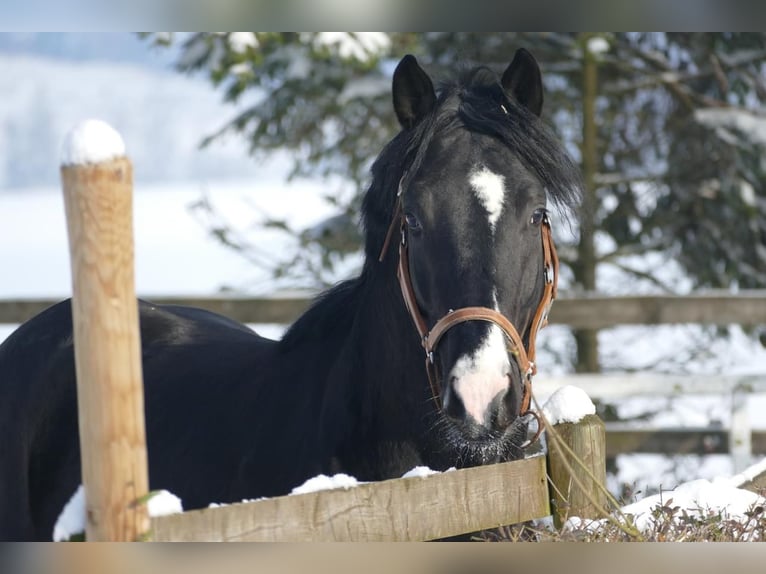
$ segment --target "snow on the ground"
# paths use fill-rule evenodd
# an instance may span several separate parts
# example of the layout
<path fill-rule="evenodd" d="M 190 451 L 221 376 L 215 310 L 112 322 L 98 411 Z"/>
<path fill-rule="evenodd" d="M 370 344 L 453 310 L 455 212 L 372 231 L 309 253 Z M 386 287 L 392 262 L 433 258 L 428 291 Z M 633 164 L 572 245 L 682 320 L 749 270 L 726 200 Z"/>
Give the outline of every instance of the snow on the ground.
<path fill-rule="evenodd" d="M 329 188 L 319 183 L 298 183 L 290 186 L 226 181 L 203 186 L 198 183 L 136 185 L 134 195 L 134 228 L 136 271 L 136 290 L 140 296 L 214 294 L 223 287 L 255 293 L 271 293 L 275 288 L 269 269 L 260 268 L 212 239 L 207 228 L 190 207 L 206 195 L 215 207 L 237 230 L 245 232 L 267 217 L 283 219 L 300 228 L 317 223 L 332 214 L 332 209 L 318 195 Z M 0 194 L 0 267 L 3 271 L 0 283 L 0 299 L 19 297 L 69 297 L 71 286 L 63 197 L 59 189 L 49 188 L 42 190 L 11 190 Z M 267 230 L 257 236 L 257 247 L 268 257 L 296 247 L 283 233 Z"/>
<path fill-rule="evenodd" d="M 732 456 L 726 454 L 704 455 L 677 455 L 669 456 L 660 454 L 639 453 L 618 455 L 615 461 L 617 474 L 607 473 L 607 488 L 621 500 L 625 490 L 625 503 L 635 501 L 652 494 L 674 488 L 682 483 L 701 478 L 712 480 L 718 478 L 731 476 L 733 472 Z"/>
<path fill-rule="evenodd" d="M 281 182 L 290 166 L 289 156 L 282 152 L 273 157 L 256 161 L 249 156 L 247 143 L 243 137 L 232 136 L 221 138 L 203 150 L 199 147 L 203 138 L 218 131 L 227 121 L 245 109 L 256 95 L 246 93 L 243 100 L 235 104 L 223 102 L 221 96 L 204 77 L 179 74 L 170 67 L 150 69 L 122 62 L 97 61 L 81 62 L 43 57 L 0 53 L 0 92 L 4 97 L 0 109 L 0 195 L 10 188 L 54 185 L 58 182 L 61 145 L 66 133 L 81 120 L 95 117 L 106 121 L 122 135 L 134 165 L 134 179 L 140 182 L 176 181 L 186 179 L 202 181 L 249 178 L 253 181 Z"/>
<path fill-rule="evenodd" d="M 726 479 L 698 479 L 681 484 L 672 490 L 666 490 L 620 508 L 622 514 L 631 517 L 636 527 L 644 533 L 653 530 L 656 519 L 654 515 L 657 508 L 667 507 L 678 508 L 677 516 L 686 515 L 699 518 L 719 514 L 723 519 L 743 522 L 748 520 L 747 514 L 757 506 L 766 505 L 766 499 L 754 493 L 734 486 Z M 586 529 L 592 532 L 605 523 L 607 519 L 587 520 L 575 516 L 568 519 L 564 527 L 570 529 Z"/>
<path fill-rule="evenodd" d="M 571 384 L 558 388 L 543 406 L 543 414 L 545 418 L 552 426 L 561 423 L 577 423 L 584 417 L 588 415 L 595 414 L 595 406 L 586 393 L 581 389 Z"/>
<path fill-rule="evenodd" d="M 53 542 L 67 541 L 77 535 L 85 532 L 86 524 L 86 504 L 84 486 L 81 484 L 64 507 L 54 526 L 53 535 Z M 150 518 L 183 512 L 182 503 L 178 497 L 166 490 L 161 490 L 151 494 L 147 502 L 147 507 Z"/>
<path fill-rule="evenodd" d="M 71 129 L 65 137 L 62 152 L 62 165 L 66 166 L 92 164 L 100 163 L 124 156 L 126 152 L 125 144 L 120 134 L 106 122 L 98 119 L 89 119 L 80 122 Z"/>
<path fill-rule="evenodd" d="M 714 480 L 698 479 L 680 485 L 671 491 L 666 491 L 644 498 L 637 502 L 623 507 L 622 512 L 633 516 L 636 526 L 643 531 L 651 527 L 652 521 L 652 511 L 658 506 L 662 506 L 669 503 L 671 507 L 679 507 L 693 516 L 702 516 L 710 512 L 721 513 L 724 517 L 739 520 L 745 519 L 745 513 L 757 505 L 766 504 L 766 499 L 752 492 L 731 486 L 726 480 Z"/>

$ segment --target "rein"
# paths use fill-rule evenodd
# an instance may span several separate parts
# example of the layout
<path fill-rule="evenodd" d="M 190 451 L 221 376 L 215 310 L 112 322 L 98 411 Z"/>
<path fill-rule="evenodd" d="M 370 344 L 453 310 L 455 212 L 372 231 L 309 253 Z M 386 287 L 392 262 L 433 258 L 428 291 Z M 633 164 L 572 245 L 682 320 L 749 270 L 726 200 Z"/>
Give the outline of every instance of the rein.
<path fill-rule="evenodd" d="M 393 214 L 379 258 L 380 263 L 384 259 L 395 230 L 398 225 L 401 235 L 398 251 L 399 258 L 397 276 L 405 304 L 421 340 L 425 353 L 425 364 L 432 395 L 441 408 L 439 377 L 436 372 L 434 353 L 443 335 L 454 326 L 467 321 L 484 321 L 497 325 L 504 333 L 510 344 L 509 350 L 519 367 L 523 377 L 524 390 L 519 417 L 530 413 L 538 419 L 538 434 L 529 442 L 534 442 L 542 430 L 540 419 L 535 412 L 530 410 L 532 391 L 531 386 L 532 378 L 536 373 L 535 357 L 536 353 L 535 345 L 538 332 L 547 324 L 549 311 L 557 294 L 559 262 L 551 232 L 550 218 L 546 212 L 541 225 L 541 236 L 544 259 L 544 292 L 531 323 L 527 348 L 513 324 L 501 313 L 491 308 L 474 306 L 451 310 L 436 322 L 433 327 L 429 330 L 417 303 L 410 276 L 405 216 L 402 207 L 402 178 L 400 182 Z"/>

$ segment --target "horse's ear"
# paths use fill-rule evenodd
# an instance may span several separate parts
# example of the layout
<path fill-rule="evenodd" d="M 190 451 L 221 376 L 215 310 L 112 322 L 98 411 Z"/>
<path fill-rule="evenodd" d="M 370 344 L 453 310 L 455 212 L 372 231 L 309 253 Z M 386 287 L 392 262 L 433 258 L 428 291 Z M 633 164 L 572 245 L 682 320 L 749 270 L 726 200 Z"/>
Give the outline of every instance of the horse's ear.
<path fill-rule="evenodd" d="M 543 87 L 540 69 L 536 60 L 528 50 L 520 48 L 503 74 L 502 79 L 502 85 L 507 93 L 537 116 L 541 114 L 543 102 Z"/>
<path fill-rule="evenodd" d="M 419 66 L 414 56 L 405 55 L 394 70 L 393 81 L 393 104 L 399 122 L 403 128 L 408 129 L 412 128 L 426 115 L 432 110 L 436 101 L 436 96 L 431 80 L 424 70 Z"/>

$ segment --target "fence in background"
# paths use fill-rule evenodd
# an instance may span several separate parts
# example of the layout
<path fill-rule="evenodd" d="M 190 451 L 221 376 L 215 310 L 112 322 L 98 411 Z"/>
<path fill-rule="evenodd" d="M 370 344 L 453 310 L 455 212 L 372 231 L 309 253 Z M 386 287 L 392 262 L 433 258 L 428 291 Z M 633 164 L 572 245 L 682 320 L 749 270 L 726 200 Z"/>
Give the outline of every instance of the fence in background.
<path fill-rule="evenodd" d="M 766 325 L 766 290 L 752 290 L 734 294 L 728 292 L 714 291 L 679 296 L 665 295 L 611 296 L 593 295 L 563 295 L 555 302 L 550 318 L 551 324 L 564 324 L 576 328 L 600 329 L 624 325 L 648 325 L 693 323 L 723 326 L 733 324 L 748 326 Z M 311 303 L 308 297 L 247 297 L 225 296 L 199 297 L 163 297 L 145 297 L 158 304 L 178 304 L 195 306 L 223 314 L 244 323 L 292 323 Z M 58 301 L 53 299 L 19 299 L 0 300 L 0 323 L 13 324 L 21 323 Z"/>
<path fill-rule="evenodd" d="M 713 395 L 721 397 L 730 404 L 730 422 L 728 427 L 671 427 L 661 428 L 640 423 L 606 423 L 607 443 L 607 457 L 630 453 L 699 454 L 731 454 L 735 472 L 739 472 L 751 464 L 753 454 L 766 455 L 766 430 L 752 430 L 747 410 L 748 397 L 753 394 L 766 392 L 766 375 L 739 376 L 735 375 L 669 375 L 646 373 L 626 374 L 576 374 L 557 377 L 539 376 L 534 382 L 535 394 L 540 397 L 547 397 L 563 385 L 574 385 L 582 389 L 593 399 L 608 403 L 631 397 L 672 397 Z"/>

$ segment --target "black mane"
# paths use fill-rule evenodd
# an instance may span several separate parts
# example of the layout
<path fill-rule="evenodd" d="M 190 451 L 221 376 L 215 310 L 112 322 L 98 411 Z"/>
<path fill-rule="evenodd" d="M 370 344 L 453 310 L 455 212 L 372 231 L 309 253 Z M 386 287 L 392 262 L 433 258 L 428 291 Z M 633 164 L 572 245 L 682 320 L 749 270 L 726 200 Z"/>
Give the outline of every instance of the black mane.
<path fill-rule="evenodd" d="M 356 278 L 343 281 L 320 295 L 313 301 L 311 307 L 292 324 L 279 342 L 280 349 L 285 352 L 296 347 L 302 342 L 318 335 L 325 338 L 349 332 L 357 309 L 356 300 L 359 294 L 359 286 L 364 282 L 363 278 Z"/>

